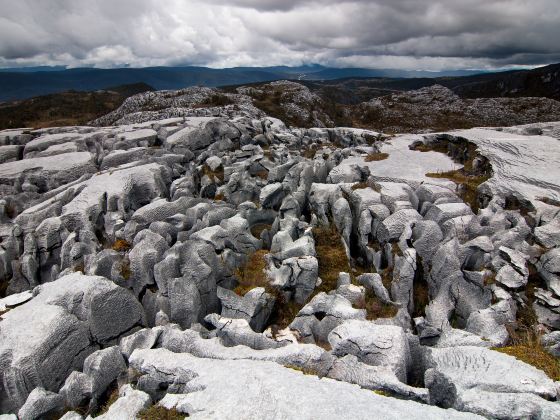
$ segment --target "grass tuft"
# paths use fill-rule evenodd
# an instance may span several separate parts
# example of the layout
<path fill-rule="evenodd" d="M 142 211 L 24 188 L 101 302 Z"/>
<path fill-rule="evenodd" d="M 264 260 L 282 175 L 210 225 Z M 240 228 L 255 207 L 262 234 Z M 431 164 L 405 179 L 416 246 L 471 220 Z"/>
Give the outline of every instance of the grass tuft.
<path fill-rule="evenodd" d="M 484 276 L 484 285 L 487 286 L 494 284 L 495 284 L 496 280 L 496 273 L 492 272 L 489 274 Z"/>
<path fill-rule="evenodd" d="M 116 402 L 119 397 L 119 392 L 118 387 L 115 386 L 113 390 L 108 395 L 108 397 L 106 401 L 102 406 L 98 414 L 101 415 L 101 414 L 105 414 L 109 409 L 112 404 Z"/>
<path fill-rule="evenodd" d="M 374 320 L 380 318 L 391 318 L 397 315 L 398 309 L 396 306 L 389 304 L 384 303 L 378 299 L 373 292 L 366 291 L 365 299 L 355 305 L 356 309 L 366 309 L 366 320 Z"/>
<path fill-rule="evenodd" d="M 262 233 L 265 229 L 269 231 L 273 228 L 271 224 L 262 223 L 258 223 L 258 224 L 253 225 L 250 230 L 252 235 L 256 238 L 260 239 Z"/>
<path fill-rule="evenodd" d="M 290 364 L 286 364 L 288 365 L 283 365 L 287 368 L 301 372 L 305 375 L 308 375 L 319 376 L 319 372 L 314 369 L 306 367 L 302 367 Z"/>
<path fill-rule="evenodd" d="M 365 189 L 369 187 L 368 183 L 366 182 L 362 182 L 358 183 L 354 183 L 356 184 L 352 185 L 351 190 L 355 191 L 356 190 L 361 189 Z"/>
<path fill-rule="evenodd" d="M 390 154 L 378 152 L 380 153 L 371 153 L 366 156 L 365 160 L 366 162 L 381 161 L 386 159 L 390 156 L 388 155 Z"/>
<path fill-rule="evenodd" d="M 130 262 L 128 258 L 126 258 L 121 261 L 120 272 L 120 274 L 123 278 L 125 280 L 129 280 L 131 275 Z"/>
<path fill-rule="evenodd" d="M 350 266 L 342 240 L 335 226 L 331 224 L 314 228 L 313 231 L 318 262 L 319 276 L 322 281 L 321 285 L 315 289 L 314 295 L 320 292 L 328 292 L 336 288 L 338 277 L 340 272 L 346 272 L 350 273 Z"/>
<path fill-rule="evenodd" d="M 215 182 L 218 180 L 222 182 L 224 181 L 224 170 L 223 166 L 218 167 L 214 172 L 208 165 L 204 164 L 202 167 L 202 174 L 207 176 Z"/>
<path fill-rule="evenodd" d="M 519 305 L 517 312 L 515 325 L 506 325 L 510 338 L 509 346 L 500 348 L 494 348 L 492 349 L 512 356 L 543 371 L 547 376 L 556 381 L 560 381 L 560 360 L 549 353 L 544 349 L 540 341 L 541 335 L 535 327 L 538 325 L 538 318 L 532 307 L 534 299 L 534 292 L 537 287 L 543 287 L 542 281 L 531 264 L 529 280 L 525 291 L 527 300 L 523 305 Z"/>
<path fill-rule="evenodd" d="M 469 204 L 475 213 L 479 210 L 478 198 L 478 194 L 477 190 L 479 185 L 491 178 L 487 175 L 476 176 L 468 175 L 462 167 L 461 169 L 444 172 L 428 173 L 426 175 L 427 177 L 443 179 L 448 179 L 461 186 L 458 194 L 465 203 Z"/>
<path fill-rule="evenodd" d="M 111 248 L 115 251 L 120 252 L 125 252 L 130 250 L 132 246 L 129 242 L 123 239 L 117 239 L 113 244 Z"/>
<path fill-rule="evenodd" d="M 268 178 L 269 172 L 266 170 L 262 170 L 255 173 L 255 176 L 260 178 L 264 180 L 268 180 Z"/>
<path fill-rule="evenodd" d="M 308 148 L 302 152 L 302 156 L 305 158 L 309 159 L 313 159 L 314 158 L 316 154 L 316 150 L 314 149 Z"/>
<path fill-rule="evenodd" d="M 140 420 L 181 420 L 190 415 L 178 412 L 175 408 L 169 410 L 162 406 L 158 405 L 154 405 L 146 409 L 142 410 L 137 417 Z"/>
<path fill-rule="evenodd" d="M 381 390 L 373 390 L 374 393 L 381 396 L 387 397 L 391 397 L 391 393 L 390 395 L 388 392 Z"/>
<path fill-rule="evenodd" d="M 545 350 L 537 339 L 531 339 L 522 344 L 518 344 L 506 347 L 498 348 L 493 348 L 493 350 L 513 356 L 520 360 L 541 370 L 552 379 L 556 381 L 560 381 L 560 361 Z"/>
<path fill-rule="evenodd" d="M 234 290 L 238 295 L 243 296 L 255 287 L 264 287 L 268 291 L 272 291 L 265 272 L 266 265 L 265 256 L 269 252 L 266 250 L 259 250 L 250 255 L 246 263 L 246 264 L 238 268 L 235 273 L 238 283 L 237 287 Z"/>

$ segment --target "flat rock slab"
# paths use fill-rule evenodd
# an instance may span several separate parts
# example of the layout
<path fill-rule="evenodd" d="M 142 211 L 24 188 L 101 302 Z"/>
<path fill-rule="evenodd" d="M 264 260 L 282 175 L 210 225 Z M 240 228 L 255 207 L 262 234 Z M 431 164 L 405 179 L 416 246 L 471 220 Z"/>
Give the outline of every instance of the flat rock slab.
<path fill-rule="evenodd" d="M 476 144 L 481 154 L 490 160 L 493 170 L 493 175 L 488 184 L 495 194 L 506 196 L 512 192 L 538 204 L 537 198 L 546 197 L 560 201 L 560 154 L 559 141 L 553 137 L 521 135 L 500 131 L 485 129 L 471 129 L 461 131 L 451 132 L 450 135 L 464 138 Z"/>
<path fill-rule="evenodd" d="M 12 180 L 20 176 L 23 172 L 32 170 L 41 171 L 43 176 L 47 176 L 55 174 L 62 174 L 67 182 L 71 181 L 78 178 L 87 172 L 94 172 L 96 169 L 92 162 L 92 155 L 88 152 L 77 152 L 51 156 L 26 159 L 5 163 L 0 165 L 0 182 L 4 182 Z"/>
<path fill-rule="evenodd" d="M 513 357 L 496 351 L 479 347 L 465 346 L 463 347 L 439 348 L 430 349 L 427 358 L 429 367 L 446 376 L 456 388 L 467 389 L 476 389 L 489 392 L 530 393 L 549 398 L 555 398 L 557 393 L 556 386 L 553 380 L 547 377 L 544 372 Z"/>
<path fill-rule="evenodd" d="M 457 169 L 462 166 L 455 163 L 447 156 L 441 153 L 435 152 L 420 152 L 408 149 L 408 146 L 415 141 L 423 138 L 418 135 L 403 135 L 391 139 L 383 144 L 381 148 L 381 152 L 389 154 L 388 158 L 384 160 L 371 162 L 365 162 L 364 157 L 352 157 L 344 160 L 340 165 L 351 165 L 356 164 L 369 167 L 371 175 L 378 180 L 385 181 L 409 181 L 416 186 L 423 182 L 433 184 L 453 186 L 453 183 L 444 179 L 431 178 L 426 176 L 426 173 L 435 172 L 445 172 Z"/>
<path fill-rule="evenodd" d="M 311 375 L 306 375 L 271 362 L 242 360 L 213 360 L 197 358 L 188 354 L 173 353 L 165 349 L 137 350 L 130 357 L 131 366 L 143 373 L 160 371 L 167 372 L 193 372 L 196 376 L 186 384 L 190 391 L 181 398 L 181 409 L 186 410 L 192 419 L 259 419 L 263 418 L 286 419 L 376 419 L 470 419 L 479 417 L 472 414 L 466 414 L 451 410 L 446 410 L 417 403 L 381 396 L 353 385 Z"/>

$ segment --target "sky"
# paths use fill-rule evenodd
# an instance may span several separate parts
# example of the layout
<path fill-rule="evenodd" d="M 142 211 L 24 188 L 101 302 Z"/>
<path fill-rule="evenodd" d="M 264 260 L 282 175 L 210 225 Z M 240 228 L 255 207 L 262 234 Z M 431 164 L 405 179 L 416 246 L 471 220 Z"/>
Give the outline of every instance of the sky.
<path fill-rule="evenodd" d="M 190 65 L 216 67 L 320 64 L 335 67 L 394 68 L 412 70 L 490 69 L 525 66 L 529 67 L 560 62 L 560 0 L 326 0 L 320 1 L 296 0 L 0 0 L 0 67 L 51 65 L 83 66 L 104 68 L 130 66 Z"/>

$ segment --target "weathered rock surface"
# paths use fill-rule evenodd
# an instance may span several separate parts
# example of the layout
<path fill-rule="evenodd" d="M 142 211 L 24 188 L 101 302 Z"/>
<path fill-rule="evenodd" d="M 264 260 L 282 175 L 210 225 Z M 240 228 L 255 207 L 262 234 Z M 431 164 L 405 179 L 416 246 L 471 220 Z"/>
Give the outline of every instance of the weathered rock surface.
<path fill-rule="evenodd" d="M 194 418 L 214 418 L 218 419 L 249 418 L 267 416 L 282 418 L 314 418 L 349 417 L 358 419 L 376 417 L 401 419 L 404 414 L 409 418 L 470 418 L 469 415 L 410 402 L 380 396 L 353 385 L 309 375 L 305 375 L 269 362 L 245 361 L 215 361 L 197 358 L 186 354 L 176 354 L 163 350 L 137 350 L 131 357 L 131 365 L 144 374 L 164 371 L 173 372 L 167 380 L 177 383 L 184 383 L 183 397 L 180 409 Z M 279 396 L 279 391 L 285 389 L 291 396 L 290 400 Z"/>
<path fill-rule="evenodd" d="M 556 398 L 558 390 L 554 382 L 541 371 L 510 356 L 480 347 L 451 347 L 453 348 L 429 349 L 426 355 L 426 363 L 425 383 L 430 392 L 430 401 L 444 407 L 454 407 L 460 410 L 466 410 L 493 417 L 515 418 L 525 410 L 533 415 L 540 413 L 558 413 L 558 406 L 549 402 L 544 398 Z M 513 395 L 518 395 L 521 401 L 531 401 L 524 409 L 518 404 L 505 411 L 502 405 L 497 403 L 499 400 L 503 404 L 513 401 Z"/>
<path fill-rule="evenodd" d="M 35 297 L 30 301 L 4 314 L 0 327 L 0 352 L 2 363 L 2 386 L 0 390 L 0 399 L 3 411 L 17 409 L 22 406 L 30 392 L 37 387 L 42 387 L 48 391 L 56 392 L 72 370 L 81 370 L 86 357 L 101 346 L 105 346 L 144 322 L 144 312 L 141 306 L 128 291 L 101 277 L 84 276 L 79 274 L 70 274 L 54 282 L 46 284 L 35 290 Z"/>
<path fill-rule="evenodd" d="M 326 127 L 334 124 L 321 110 L 323 100 L 299 83 L 281 81 L 223 92 L 205 88 L 150 92 L 129 98 L 118 110 L 94 122 L 101 127 L 62 127 L 0 131 L 0 413 L 19 413 L 22 418 L 42 418 L 66 407 L 95 415 L 112 387 L 119 385 L 120 397 L 102 418 L 132 418 L 154 403 L 200 418 L 322 417 L 525 418 L 558 418 L 558 384 L 538 369 L 489 348 L 515 345 L 526 336 L 540 336 L 543 350 L 559 355 L 560 301 L 560 249 L 558 153 L 559 123 L 421 135 L 386 136 L 370 130 Z M 403 95 L 416 101 L 411 112 L 445 105 L 454 110 L 462 101 L 439 88 Z M 288 120 L 283 123 L 253 105 L 272 92 Z M 481 101 L 479 113 L 506 113 L 511 99 Z M 398 399 L 381 397 L 369 391 L 383 392 Z M 489 103 L 505 107 L 496 111 L 485 107 Z M 320 376 L 302 375 L 282 365 Z M 317 128 L 297 128 L 302 121 Z"/>

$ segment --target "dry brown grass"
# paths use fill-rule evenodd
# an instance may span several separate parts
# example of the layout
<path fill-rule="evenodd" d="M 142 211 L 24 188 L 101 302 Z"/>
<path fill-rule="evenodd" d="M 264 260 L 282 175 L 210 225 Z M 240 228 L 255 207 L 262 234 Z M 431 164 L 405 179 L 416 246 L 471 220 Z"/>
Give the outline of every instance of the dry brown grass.
<path fill-rule="evenodd" d="M 380 318 L 391 318 L 397 315 L 398 309 L 396 306 L 390 304 L 386 304 L 380 301 L 372 292 L 368 291 L 366 293 L 365 299 L 355 305 L 356 309 L 366 309 L 366 320 L 374 320 Z"/>
<path fill-rule="evenodd" d="M 271 150 L 269 149 L 271 148 L 263 148 L 263 152 L 264 156 L 272 162 L 274 161 L 274 158 Z"/>
<path fill-rule="evenodd" d="M 549 353 L 543 348 L 540 339 L 542 334 L 535 328 L 538 324 L 538 319 L 533 309 L 532 305 L 535 298 L 534 295 L 535 288 L 543 286 L 542 281 L 531 264 L 530 267 L 530 275 L 526 290 L 527 301 L 525 305 L 519 305 L 516 317 L 516 325 L 505 325 L 511 338 L 508 347 L 494 348 L 494 350 L 510 355 L 545 372 L 550 378 L 556 381 L 560 381 L 560 360 Z"/>
<path fill-rule="evenodd" d="M 138 420 L 180 420 L 190 416 L 185 413 L 181 413 L 174 409 L 169 410 L 159 405 L 154 405 L 146 409 L 145 409 L 138 413 Z"/>
<path fill-rule="evenodd" d="M 381 396 L 387 397 L 391 397 L 391 394 L 385 391 L 381 390 L 373 390 L 374 393 Z"/>
<path fill-rule="evenodd" d="M 265 229 L 269 231 L 271 230 L 272 226 L 271 224 L 259 223 L 254 225 L 253 225 L 250 230 L 252 235 L 256 238 L 260 239 L 262 233 Z"/>
<path fill-rule="evenodd" d="M 429 303 L 429 290 L 427 282 L 424 280 L 420 281 L 415 279 L 413 286 L 414 317 L 424 316 L 426 307 Z"/>
<path fill-rule="evenodd" d="M 121 252 L 125 252 L 131 249 L 131 244 L 127 241 L 123 239 L 117 239 L 113 244 L 111 247 L 114 251 Z"/>
<path fill-rule="evenodd" d="M 113 390 L 109 393 L 106 402 L 102 405 L 100 410 L 98 414 L 99 415 L 106 413 L 109 409 L 110 406 L 115 402 L 116 402 L 119 397 L 119 392 L 118 387 L 115 386 Z"/>
<path fill-rule="evenodd" d="M 484 279 L 484 285 L 487 286 L 494 284 L 495 284 L 496 280 L 496 273 L 492 272 L 491 273 L 485 276 Z"/>
<path fill-rule="evenodd" d="M 354 191 L 360 189 L 365 189 L 369 187 L 369 186 L 367 182 L 359 182 L 361 183 L 356 183 L 350 188 Z"/>
<path fill-rule="evenodd" d="M 305 375 L 308 375 L 319 376 L 319 372 L 311 368 L 305 367 L 300 367 L 295 365 L 289 364 L 285 365 L 283 365 L 287 368 L 297 371 L 301 372 Z"/>
<path fill-rule="evenodd" d="M 214 172 L 208 165 L 204 164 L 202 167 L 202 174 L 207 176 L 215 182 L 218 180 L 222 182 L 224 181 L 224 170 L 222 166 L 221 166 L 217 169 Z"/>
<path fill-rule="evenodd" d="M 265 256 L 268 252 L 267 250 L 259 250 L 250 255 L 246 263 L 246 264 L 236 270 L 236 276 L 238 283 L 237 287 L 234 290 L 238 295 L 243 296 L 252 289 L 258 287 L 264 287 L 268 291 L 272 291 L 265 272 L 266 265 Z"/>
<path fill-rule="evenodd" d="M 421 152 L 432 152 L 430 151 L 437 152 L 447 154 L 448 152 L 448 146 L 446 143 L 442 142 L 434 142 L 436 143 L 427 144 L 423 143 L 418 145 L 413 148 L 413 150 Z"/>
<path fill-rule="evenodd" d="M 302 308 L 304 306 L 292 301 L 288 302 L 280 292 L 276 291 L 275 293 L 276 299 L 274 310 L 269 320 L 271 327 L 273 338 L 277 335 L 279 330 L 285 329 L 294 319 Z"/>
<path fill-rule="evenodd" d="M 81 262 L 74 266 L 74 272 L 82 272 L 80 273 L 85 274 L 85 267 L 83 262 Z"/>
<path fill-rule="evenodd" d="M 330 225 L 322 226 L 313 229 L 313 234 L 315 241 L 319 272 L 319 276 L 322 280 L 321 285 L 315 289 L 315 294 L 322 292 L 328 292 L 336 288 L 338 277 L 340 272 L 346 272 L 350 273 L 350 267 L 342 240 L 335 226 L 331 223 Z"/>
<path fill-rule="evenodd" d="M 227 95 L 219 93 L 215 93 L 207 98 L 202 102 L 192 107 L 195 108 L 217 107 L 221 107 L 234 104 L 235 102 L 228 97 Z"/>
<path fill-rule="evenodd" d="M 268 174 L 269 174 L 267 170 L 262 170 L 260 171 L 259 171 L 254 174 L 255 176 L 260 178 L 264 180 L 267 180 L 268 178 Z"/>
<path fill-rule="evenodd" d="M 403 255 L 403 253 L 398 243 L 397 242 L 393 242 L 392 244 L 391 242 L 391 247 L 393 256 L 398 256 L 402 257 Z"/>
<path fill-rule="evenodd" d="M 459 169 L 453 171 L 430 173 L 425 174 L 427 177 L 443 179 L 448 179 L 459 185 L 463 188 L 459 195 L 464 202 L 470 205 L 470 206 L 476 214 L 479 208 L 478 201 L 478 195 L 477 190 L 479 185 L 491 178 L 485 175 L 481 176 L 473 176 L 466 174 L 465 169 Z"/>
<path fill-rule="evenodd" d="M 120 275 L 126 280 L 130 279 L 131 274 L 130 263 L 129 259 L 128 258 L 124 258 L 121 262 L 120 271 Z"/>
<path fill-rule="evenodd" d="M 302 156 L 305 158 L 309 159 L 313 159 L 314 158 L 316 154 L 316 150 L 314 149 L 308 148 L 302 152 Z"/>
<path fill-rule="evenodd" d="M 393 269 L 392 267 L 388 267 L 379 273 L 381 277 L 383 285 L 384 285 L 386 289 L 390 291 L 392 282 L 393 280 Z"/>
<path fill-rule="evenodd" d="M 539 340 L 531 340 L 524 343 L 500 348 L 494 348 L 496 351 L 516 357 L 516 358 L 541 370 L 551 378 L 556 381 L 560 381 L 560 361 L 555 357 L 546 351 L 538 341 Z"/>
<path fill-rule="evenodd" d="M 381 161 L 386 159 L 390 156 L 388 155 L 390 154 L 378 152 L 380 153 L 371 153 L 366 156 L 365 159 L 366 162 Z"/>

